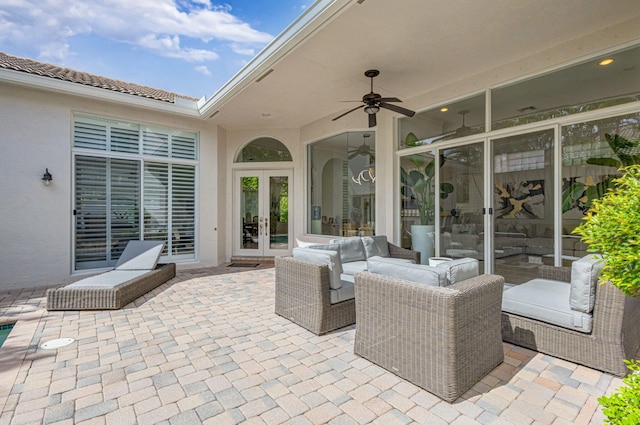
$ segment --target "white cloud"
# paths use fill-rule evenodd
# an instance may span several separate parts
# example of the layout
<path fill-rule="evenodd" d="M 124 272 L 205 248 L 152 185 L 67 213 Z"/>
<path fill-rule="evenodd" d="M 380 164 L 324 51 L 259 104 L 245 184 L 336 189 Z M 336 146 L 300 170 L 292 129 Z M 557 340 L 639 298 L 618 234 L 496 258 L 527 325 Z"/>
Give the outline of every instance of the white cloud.
<path fill-rule="evenodd" d="M 200 66 L 196 66 L 194 69 L 194 70 L 207 76 L 211 76 L 212 74 L 208 68 L 207 66 L 202 65 Z"/>
<path fill-rule="evenodd" d="M 256 30 L 233 15 L 230 6 L 212 6 L 210 0 L 80 0 L 72 2 L 65 0 L 4 0 L 0 16 L 0 45 L 5 40 L 26 45 L 39 47 L 41 56 L 59 59 L 72 53 L 74 35 L 95 35 L 145 48 L 161 56 L 177 58 L 192 62 L 216 60 L 219 56 L 213 48 L 201 48 L 214 41 L 230 45 L 232 50 L 241 54 L 253 54 L 256 48 L 262 47 L 272 39 L 271 35 Z"/>

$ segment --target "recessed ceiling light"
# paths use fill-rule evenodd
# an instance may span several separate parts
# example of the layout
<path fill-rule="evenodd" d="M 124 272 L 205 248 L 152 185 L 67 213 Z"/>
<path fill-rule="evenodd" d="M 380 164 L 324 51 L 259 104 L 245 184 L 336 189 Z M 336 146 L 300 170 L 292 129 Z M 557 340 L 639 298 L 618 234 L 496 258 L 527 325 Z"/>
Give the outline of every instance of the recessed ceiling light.
<path fill-rule="evenodd" d="M 439 110 L 442 112 L 446 112 L 450 109 L 449 108 L 445 107 L 443 107 Z"/>
<path fill-rule="evenodd" d="M 614 62 L 614 59 L 610 58 L 606 58 L 597 63 L 601 66 L 604 66 L 609 65 Z"/>

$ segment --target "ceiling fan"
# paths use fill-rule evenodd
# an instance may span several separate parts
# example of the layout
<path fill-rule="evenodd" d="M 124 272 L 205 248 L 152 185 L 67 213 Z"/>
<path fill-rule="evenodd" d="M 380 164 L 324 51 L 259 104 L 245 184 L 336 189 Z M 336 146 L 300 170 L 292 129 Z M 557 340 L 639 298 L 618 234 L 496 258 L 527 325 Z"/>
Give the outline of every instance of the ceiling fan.
<path fill-rule="evenodd" d="M 363 144 L 354 149 L 348 151 L 349 155 L 348 154 L 348 159 L 352 159 L 359 155 L 365 156 L 369 156 L 371 161 L 375 161 L 375 156 L 371 150 L 370 146 L 366 144 L 366 139 L 370 137 L 370 134 L 363 134 Z"/>
<path fill-rule="evenodd" d="M 442 140 L 446 140 L 466 136 L 474 133 L 471 128 L 465 125 L 465 117 L 470 111 L 465 109 L 458 111 L 458 114 L 462 116 L 462 125 L 455 130 L 451 132 L 446 133 L 434 139 L 431 143 L 433 143 Z"/>
<path fill-rule="evenodd" d="M 362 96 L 362 102 L 363 104 L 344 113 L 332 119 L 334 121 L 358 109 L 364 108 L 364 111 L 369 115 L 369 127 L 373 127 L 377 125 L 376 113 L 382 108 L 397 112 L 410 117 L 414 116 L 415 112 L 408 109 L 397 106 L 390 103 L 403 102 L 399 99 L 394 97 L 386 98 L 381 97 L 381 95 L 373 92 L 373 78 L 379 75 L 379 70 L 368 70 L 363 74 L 367 77 L 371 79 L 371 92 Z"/>

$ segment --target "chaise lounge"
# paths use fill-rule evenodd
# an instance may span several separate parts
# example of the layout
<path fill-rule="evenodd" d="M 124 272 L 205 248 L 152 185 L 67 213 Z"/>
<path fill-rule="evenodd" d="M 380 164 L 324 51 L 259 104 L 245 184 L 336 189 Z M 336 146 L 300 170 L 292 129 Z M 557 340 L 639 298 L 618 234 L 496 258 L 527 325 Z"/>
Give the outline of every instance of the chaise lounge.
<path fill-rule="evenodd" d="M 158 261 L 164 246 L 164 242 L 152 241 L 129 241 L 113 270 L 94 276 L 89 277 L 62 287 L 49 289 L 47 293 L 47 310 L 90 310 L 119 309 L 144 294 L 173 278 L 176 273 L 175 262 L 158 266 Z"/>

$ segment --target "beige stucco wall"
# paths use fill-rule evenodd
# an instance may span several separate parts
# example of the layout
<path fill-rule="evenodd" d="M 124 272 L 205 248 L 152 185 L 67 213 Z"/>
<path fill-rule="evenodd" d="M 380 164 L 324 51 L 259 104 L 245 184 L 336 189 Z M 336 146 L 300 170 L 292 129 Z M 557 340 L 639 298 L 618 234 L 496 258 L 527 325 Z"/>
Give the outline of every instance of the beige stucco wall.
<path fill-rule="evenodd" d="M 0 290 L 59 284 L 77 278 L 72 275 L 73 224 L 71 135 L 73 114 L 78 113 L 199 132 L 200 138 L 200 162 L 198 182 L 198 225 L 199 229 L 198 262 L 180 266 L 185 267 L 216 265 L 224 260 L 224 252 L 219 252 L 218 231 L 225 226 L 224 208 L 220 217 L 219 203 L 226 197 L 224 184 L 219 184 L 218 161 L 224 162 L 224 155 L 220 155 L 217 129 L 203 120 L 188 118 L 83 98 L 39 91 L 16 85 L 0 84 L 0 230 Z M 40 181 L 47 167 L 53 176 L 53 182 L 48 188 Z"/>

